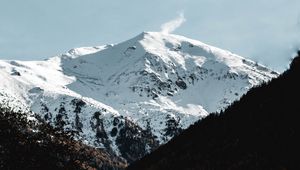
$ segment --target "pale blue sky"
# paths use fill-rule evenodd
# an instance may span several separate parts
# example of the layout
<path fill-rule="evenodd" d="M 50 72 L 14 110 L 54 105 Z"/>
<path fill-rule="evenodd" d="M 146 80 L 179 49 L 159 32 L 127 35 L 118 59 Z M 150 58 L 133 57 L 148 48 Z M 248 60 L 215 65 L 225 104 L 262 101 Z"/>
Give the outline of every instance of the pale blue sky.
<path fill-rule="evenodd" d="M 44 59 L 64 52 L 75 47 L 100 45 L 120 42 L 133 37 L 143 31 L 159 31 L 162 24 L 177 17 L 180 12 L 184 12 L 186 20 L 174 33 L 198 40 L 231 51 L 240 55 L 260 62 L 276 70 L 281 71 L 285 69 L 292 55 L 300 46 L 300 0 L 294 0 L 172 0 L 113 0 L 107 1 L 95 0 L 0 0 L 0 59 L 10 59 L 31 60 Z"/>

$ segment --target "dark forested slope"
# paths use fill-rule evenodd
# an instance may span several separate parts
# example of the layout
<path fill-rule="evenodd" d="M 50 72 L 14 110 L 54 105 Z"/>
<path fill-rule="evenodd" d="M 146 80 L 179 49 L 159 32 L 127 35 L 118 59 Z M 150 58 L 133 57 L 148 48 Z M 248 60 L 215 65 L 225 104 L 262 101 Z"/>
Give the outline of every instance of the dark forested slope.
<path fill-rule="evenodd" d="M 219 114 L 212 114 L 194 125 L 168 143 L 149 155 L 131 165 L 128 169 L 133 170 L 147 170 L 183 169 L 216 170 L 275 169 L 281 170 L 300 169 L 300 92 L 300 52 L 292 62 L 289 69 L 276 79 L 251 90 L 238 101 Z"/>
<path fill-rule="evenodd" d="M 53 128 L 49 125 L 40 122 L 39 124 L 27 121 L 26 115 L 13 112 L 7 109 L 0 108 L 0 169 L 24 170 L 27 169 L 52 169 L 50 170 L 59 169 L 87 169 L 91 170 L 95 169 L 108 170 L 112 169 L 114 170 L 123 169 L 126 167 L 126 163 L 120 159 L 104 151 L 87 146 L 77 141 L 73 140 L 71 136 Z"/>

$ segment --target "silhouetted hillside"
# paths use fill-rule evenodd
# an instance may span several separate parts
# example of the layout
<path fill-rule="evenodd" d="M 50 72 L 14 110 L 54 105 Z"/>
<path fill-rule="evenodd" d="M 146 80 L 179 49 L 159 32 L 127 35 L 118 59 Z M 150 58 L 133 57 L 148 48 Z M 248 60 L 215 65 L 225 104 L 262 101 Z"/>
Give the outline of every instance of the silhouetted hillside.
<path fill-rule="evenodd" d="M 104 151 L 87 146 L 72 139 L 68 134 L 64 134 L 48 125 L 44 123 L 37 125 L 32 122 L 28 122 L 25 115 L 1 108 L 0 111 L 0 169 L 10 169 L 14 170 L 21 169 L 19 170 L 31 169 L 42 170 L 49 169 L 53 170 L 62 169 L 90 169 L 88 170 L 97 169 L 114 169 L 114 170 L 126 168 L 126 163 L 118 158 Z"/>
<path fill-rule="evenodd" d="M 176 169 L 181 170 L 195 170 L 230 170 L 261 169 L 265 170 L 270 169 L 286 170 L 293 169 L 300 169 L 300 75 L 300 52 L 299 56 L 295 58 L 291 64 L 291 68 L 282 74 L 279 78 L 275 79 L 270 82 L 259 87 L 254 88 L 242 97 L 240 101 L 236 102 L 219 115 L 213 114 L 192 126 L 174 139 L 151 154 L 138 161 L 131 165 L 128 169 L 133 170 L 172 170 Z"/>

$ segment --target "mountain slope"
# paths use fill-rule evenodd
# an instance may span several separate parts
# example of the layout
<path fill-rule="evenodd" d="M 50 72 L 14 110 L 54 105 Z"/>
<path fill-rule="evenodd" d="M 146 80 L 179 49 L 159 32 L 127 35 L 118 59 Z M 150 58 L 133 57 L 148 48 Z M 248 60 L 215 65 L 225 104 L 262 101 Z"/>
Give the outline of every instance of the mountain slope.
<path fill-rule="evenodd" d="M 55 126 L 67 131 L 77 131 L 77 138 L 92 146 L 102 148 L 121 156 L 131 162 L 141 157 L 166 142 L 196 121 L 206 116 L 211 112 L 219 111 L 237 99 L 252 87 L 277 76 L 277 73 L 270 70 L 263 66 L 234 54 L 205 44 L 201 42 L 180 36 L 153 32 L 145 32 L 129 40 L 118 44 L 95 47 L 86 47 L 71 50 L 67 53 L 44 61 L 0 61 L 0 89 L 1 98 L 11 105 L 20 106 L 33 111 Z M 7 98 L 14 98 L 11 103 Z"/>
<path fill-rule="evenodd" d="M 31 169 L 90 169 L 113 170 L 124 169 L 127 165 L 124 160 L 120 159 L 117 157 L 108 153 L 104 150 L 96 149 L 73 140 L 69 135 L 61 132 L 42 122 L 37 123 L 37 121 L 33 122 L 28 122 L 25 114 L 14 112 L 8 109 L 2 108 L 0 104 L 0 127 L 1 125 L 0 134 L 0 169 L 12 169 L 16 170 L 18 169 L 22 170 Z"/>
<path fill-rule="evenodd" d="M 189 170 L 198 169 L 208 170 L 213 169 L 217 170 L 260 169 L 299 169 L 300 135 L 299 113 L 300 107 L 298 99 L 300 95 L 300 52 L 299 56 L 295 58 L 291 65 L 291 68 L 284 73 L 278 78 L 273 80 L 269 83 L 263 85 L 252 89 L 238 101 L 226 109 L 224 113 L 218 114 L 212 114 L 195 124 L 178 136 L 174 138 L 168 143 L 129 167 L 128 169 L 133 170 L 180 169 L 180 170 L 189 169 Z"/>

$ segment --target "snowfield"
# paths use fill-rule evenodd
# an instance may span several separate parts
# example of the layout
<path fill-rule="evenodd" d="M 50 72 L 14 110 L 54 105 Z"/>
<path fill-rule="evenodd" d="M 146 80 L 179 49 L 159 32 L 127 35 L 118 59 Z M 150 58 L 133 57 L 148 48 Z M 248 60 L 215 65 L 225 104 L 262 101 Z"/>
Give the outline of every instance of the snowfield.
<path fill-rule="evenodd" d="M 30 110 L 34 112 L 53 125 L 67 131 L 72 130 L 77 132 L 77 138 L 92 146 L 104 148 L 113 153 L 123 157 L 130 162 L 139 158 L 166 142 L 196 121 L 206 116 L 210 113 L 219 111 L 238 99 L 252 87 L 276 77 L 277 73 L 261 65 L 232 53 L 182 36 L 153 32 L 145 32 L 127 41 L 118 44 L 93 47 L 85 47 L 73 49 L 64 54 L 50 58 L 44 61 L 0 61 L 0 102 L 13 107 Z"/>

